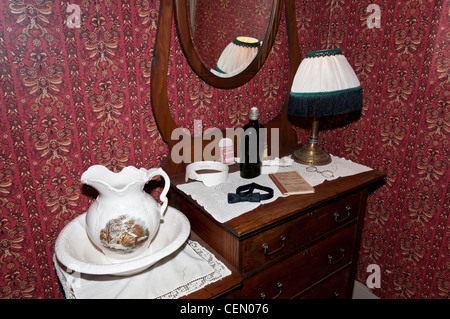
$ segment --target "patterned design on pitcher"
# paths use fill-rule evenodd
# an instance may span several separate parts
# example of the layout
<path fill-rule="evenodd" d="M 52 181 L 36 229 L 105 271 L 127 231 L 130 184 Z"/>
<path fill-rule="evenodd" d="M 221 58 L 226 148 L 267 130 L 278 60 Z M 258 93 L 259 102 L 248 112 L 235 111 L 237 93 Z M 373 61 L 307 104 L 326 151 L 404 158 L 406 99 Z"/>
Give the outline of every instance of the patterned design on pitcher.
<path fill-rule="evenodd" d="M 131 253 L 144 244 L 149 237 L 149 232 L 143 221 L 137 218 L 131 217 L 127 215 L 121 215 L 116 218 L 108 221 L 100 233 L 100 239 L 104 247 L 118 253 L 125 254 Z"/>

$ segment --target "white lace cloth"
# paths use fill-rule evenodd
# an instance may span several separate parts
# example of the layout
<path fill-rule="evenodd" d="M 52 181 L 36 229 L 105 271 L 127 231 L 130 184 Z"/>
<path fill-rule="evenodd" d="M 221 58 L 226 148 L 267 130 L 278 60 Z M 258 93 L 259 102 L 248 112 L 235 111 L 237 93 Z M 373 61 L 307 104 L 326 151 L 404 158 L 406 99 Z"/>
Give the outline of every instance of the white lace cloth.
<path fill-rule="evenodd" d="M 312 187 L 316 186 L 322 183 L 326 180 L 331 180 L 372 170 L 370 167 L 355 163 L 349 160 L 331 155 L 332 161 L 329 165 L 318 166 L 319 171 L 328 170 L 332 171 L 334 176 L 330 178 L 323 177 L 321 173 L 306 171 L 307 165 L 303 165 L 295 162 L 290 166 L 263 166 L 262 174 L 256 178 L 250 179 L 244 179 L 240 177 L 239 171 L 229 174 L 226 182 L 209 188 L 200 182 L 192 182 L 178 185 L 177 188 L 189 195 L 210 214 L 214 218 L 219 222 L 224 223 L 230 220 L 254 209 L 260 205 L 272 202 L 278 198 L 283 196 L 271 179 L 267 174 L 271 172 L 297 170 Z M 227 198 L 228 193 L 235 193 L 237 187 L 253 182 L 270 187 L 274 190 L 274 196 L 270 199 L 259 202 L 241 202 L 228 205 Z M 302 196 L 300 195 L 291 195 L 294 196 Z"/>
<path fill-rule="evenodd" d="M 210 252 L 196 241 L 189 240 L 178 251 L 162 260 L 143 272 L 135 275 L 125 277 L 105 275 L 94 275 L 75 273 L 58 263 L 54 255 L 54 263 L 58 277 L 63 287 L 66 298 L 71 299 L 150 299 L 156 298 L 163 299 L 176 299 L 198 290 L 231 274 L 231 271 Z"/>

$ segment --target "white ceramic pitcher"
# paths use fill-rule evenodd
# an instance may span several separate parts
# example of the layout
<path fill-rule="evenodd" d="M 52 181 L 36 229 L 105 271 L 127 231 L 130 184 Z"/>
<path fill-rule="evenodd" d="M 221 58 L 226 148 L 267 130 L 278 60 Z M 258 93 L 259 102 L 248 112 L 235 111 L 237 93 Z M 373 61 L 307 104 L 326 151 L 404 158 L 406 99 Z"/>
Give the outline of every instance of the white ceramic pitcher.
<path fill-rule="evenodd" d="M 101 165 L 93 165 L 81 175 L 81 182 L 95 188 L 99 193 L 96 199 L 90 206 L 86 215 L 86 230 L 92 242 L 102 251 L 111 262 L 117 262 L 135 258 L 141 255 L 147 250 L 152 239 L 158 230 L 168 204 L 168 200 L 166 196 L 170 186 L 170 180 L 167 174 L 160 168 L 145 169 L 128 166 L 118 173 L 114 173 Z M 164 178 L 165 184 L 160 197 L 161 205 L 156 202 L 154 198 L 143 190 L 144 186 L 154 177 L 159 175 Z"/>

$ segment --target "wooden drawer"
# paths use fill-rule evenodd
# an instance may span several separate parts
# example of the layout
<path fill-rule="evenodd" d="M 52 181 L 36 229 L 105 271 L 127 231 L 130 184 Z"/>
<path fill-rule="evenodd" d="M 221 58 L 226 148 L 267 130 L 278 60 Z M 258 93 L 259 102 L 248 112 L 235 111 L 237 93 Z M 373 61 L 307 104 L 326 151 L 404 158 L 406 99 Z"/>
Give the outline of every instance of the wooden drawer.
<path fill-rule="evenodd" d="M 338 299 L 351 298 L 351 296 L 347 296 L 347 293 L 349 284 L 350 268 L 340 271 L 339 272 L 326 279 L 310 290 L 303 294 L 298 297 L 304 299 Z"/>
<path fill-rule="evenodd" d="M 300 292 L 312 286 L 325 277 L 350 264 L 351 260 L 355 234 L 356 229 L 356 225 L 352 225 L 320 241 L 316 244 L 254 275 L 244 282 L 240 297 L 243 298 L 291 298 L 296 296 Z"/>
<path fill-rule="evenodd" d="M 242 269 L 244 274 L 248 273 L 260 267 L 273 260 L 278 259 L 291 253 L 300 248 L 312 240 L 324 235 L 340 226 L 356 219 L 359 212 L 361 193 L 359 192 L 347 196 L 328 205 L 322 207 L 256 235 L 249 238 L 243 241 Z"/>

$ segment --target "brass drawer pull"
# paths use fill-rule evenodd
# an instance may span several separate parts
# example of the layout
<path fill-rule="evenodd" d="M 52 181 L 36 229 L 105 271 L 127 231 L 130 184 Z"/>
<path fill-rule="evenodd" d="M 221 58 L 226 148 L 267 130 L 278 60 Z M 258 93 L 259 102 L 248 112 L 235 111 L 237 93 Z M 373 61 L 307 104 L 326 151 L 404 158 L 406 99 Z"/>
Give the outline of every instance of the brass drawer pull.
<path fill-rule="evenodd" d="M 333 215 L 336 223 L 341 223 L 345 221 L 350 217 L 351 213 L 351 206 L 347 205 L 345 208 L 347 213 L 346 216 L 345 216 L 340 219 L 339 220 L 340 214 L 338 211 L 335 211 Z"/>
<path fill-rule="evenodd" d="M 278 294 L 273 297 L 272 299 L 276 299 L 279 298 L 282 292 L 282 284 L 283 283 L 279 282 L 278 281 L 277 286 L 279 289 L 279 290 Z M 263 291 L 260 295 L 261 299 L 265 299 L 266 297 L 266 295 Z"/>
<path fill-rule="evenodd" d="M 274 250 L 271 252 L 267 252 L 269 245 L 266 243 L 263 244 L 262 247 L 264 251 L 264 255 L 269 256 L 273 255 L 277 253 L 283 249 L 284 248 L 286 239 L 287 239 L 286 236 L 282 235 L 281 234 L 280 238 L 282 245 L 278 248 Z"/>
<path fill-rule="evenodd" d="M 333 256 L 329 254 L 328 257 L 328 261 L 330 265 L 335 265 L 337 264 L 344 259 L 345 255 L 345 249 L 343 248 L 342 247 L 339 251 L 341 254 L 338 259 L 334 260 L 332 259 L 334 258 Z"/>

